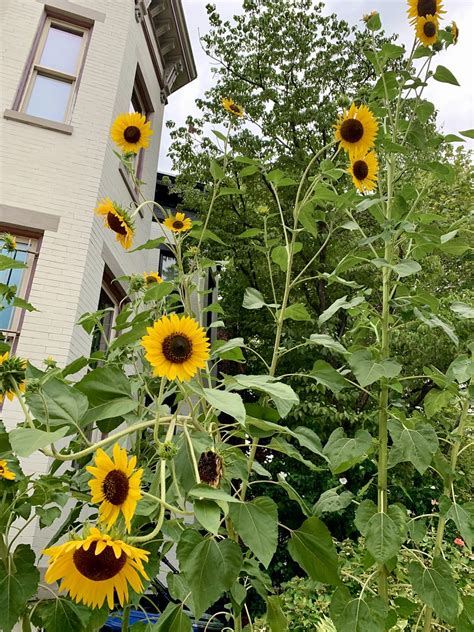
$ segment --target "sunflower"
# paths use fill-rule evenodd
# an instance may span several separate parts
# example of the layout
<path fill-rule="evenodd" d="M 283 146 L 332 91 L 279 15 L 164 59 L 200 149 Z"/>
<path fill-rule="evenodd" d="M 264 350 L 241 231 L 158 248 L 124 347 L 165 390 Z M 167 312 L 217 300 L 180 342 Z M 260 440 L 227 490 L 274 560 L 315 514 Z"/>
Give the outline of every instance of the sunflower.
<path fill-rule="evenodd" d="M 436 19 L 440 19 L 441 13 L 445 13 L 442 9 L 442 0 L 408 0 L 408 14 L 410 21 L 414 23 L 418 18 L 423 17 L 432 16 Z"/>
<path fill-rule="evenodd" d="M 136 509 L 137 501 L 141 499 L 140 485 L 143 469 L 134 470 L 137 459 L 134 455 L 129 461 L 126 450 L 121 448 L 117 442 L 113 449 L 113 460 L 100 448 L 96 451 L 95 460 L 95 466 L 86 466 L 87 471 L 95 477 L 88 483 L 91 490 L 93 503 L 100 503 L 99 514 L 100 519 L 109 528 L 115 523 L 120 513 L 123 515 L 128 533 L 131 528 L 131 520 Z"/>
<path fill-rule="evenodd" d="M 378 162 L 375 152 L 370 152 L 364 156 L 363 154 L 351 156 L 351 164 L 347 171 L 351 174 L 353 182 L 357 189 L 362 192 L 371 191 L 376 187 L 377 182 Z"/>
<path fill-rule="evenodd" d="M 217 488 L 221 481 L 223 474 L 223 460 L 217 453 L 212 450 L 207 451 L 202 453 L 198 465 L 198 470 L 201 482 L 205 483 L 212 487 Z"/>
<path fill-rule="evenodd" d="M 139 113 L 135 112 L 133 113 L 127 113 L 119 114 L 115 120 L 111 128 L 111 139 L 126 153 L 132 152 L 137 154 L 140 149 L 149 147 L 149 137 L 154 133 L 150 128 L 150 122 L 146 122 L 146 117 Z"/>
<path fill-rule="evenodd" d="M 0 241 L 2 242 L 0 250 L 3 249 L 10 253 L 14 252 L 17 248 L 17 244 L 16 237 L 9 233 L 3 233 L 0 237 Z"/>
<path fill-rule="evenodd" d="M 433 45 L 437 41 L 438 31 L 438 24 L 436 19 L 431 15 L 426 16 L 428 17 L 421 17 L 417 19 L 416 24 L 416 35 L 419 40 L 423 45 L 427 47 Z"/>
<path fill-rule="evenodd" d="M 370 110 L 365 105 L 357 106 L 353 103 L 348 111 L 342 115 L 335 126 L 336 130 L 335 134 L 336 140 L 340 142 L 340 146 L 352 156 L 354 154 L 365 154 L 373 146 L 378 129 L 378 122 Z"/>
<path fill-rule="evenodd" d="M 204 329 L 192 318 L 188 316 L 178 317 L 174 312 L 169 316 L 164 316 L 147 329 L 148 334 L 142 338 L 141 343 L 146 351 L 145 356 L 154 368 L 154 375 L 172 380 L 177 378 L 181 381 L 189 381 L 196 373 L 198 368 L 204 368 L 209 357 L 209 341 L 205 334 Z"/>
<path fill-rule="evenodd" d="M 2 478 L 8 480 L 14 480 L 15 478 L 15 474 L 10 470 L 9 469 L 8 464 L 6 460 L 0 460 L 0 479 Z"/>
<path fill-rule="evenodd" d="M 11 402 L 14 399 L 15 393 L 14 385 L 16 384 L 20 392 L 25 392 L 26 386 L 25 379 L 26 361 L 16 357 L 10 357 L 9 352 L 6 352 L 2 355 L 0 355 L 0 404 L 6 395 Z"/>
<path fill-rule="evenodd" d="M 128 212 L 107 197 L 101 200 L 98 206 L 95 210 L 96 214 L 104 216 L 104 226 L 113 230 L 116 234 L 116 239 L 125 249 L 129 249 L 132 245 L 134 234 L 134 226 L 133 221 Z"/>
<path fill-rule="evenodd" d="M 164 221 L 164 225 L 169 229 L 174 232 L 182 232 L 190 230 L 192 226 L 192 222 L 190 218 L 186 217 L 184 213 L 180 212 L 175 213 L 177 214 L 167 217 Z"/>
<path fill-rule="evenodd" d="M 45 578 L 49 584 L 62 579 L 59 591 L 65 590 L 77 604 L 82 601 L 86 606 L 101 608 L 106 598 L 110 609 L 114 608 L 114 589 L 122 607 L 128 600 L 128 583 L 138 594 L 144 590 L 140 575 L 149 580 L 142 563 L 147 562 L 149 553 L 105 534 L 93 527 L 87 537 L 73 540 L 45 549 L 42 553 L 51 556 Z"/>
<path fill-rule="evenodd" d="M 244 117 L 244 108 L 236 103 L 230 98 L 222 98 L 221 102 L 224 109 L 233 115 L 239 117 Z"/>
<path fill-rule="evenodd" d="M 451 30 L 452 42 L 455 46 L 457 44 L 459 36 L 459 29 L 455 21 L 454 23 L 454 20 L 451 24 Z"/>
<path fill-rule="evenodd" d="M 150 272 L 148 273 L 144 273 L 143 276 L 145 280 L 146 286 L 150 286 L 156 283 L 158 284 L 163 282 L 163 280 L 159 275 L 158 273 L 154 272 Z"/>

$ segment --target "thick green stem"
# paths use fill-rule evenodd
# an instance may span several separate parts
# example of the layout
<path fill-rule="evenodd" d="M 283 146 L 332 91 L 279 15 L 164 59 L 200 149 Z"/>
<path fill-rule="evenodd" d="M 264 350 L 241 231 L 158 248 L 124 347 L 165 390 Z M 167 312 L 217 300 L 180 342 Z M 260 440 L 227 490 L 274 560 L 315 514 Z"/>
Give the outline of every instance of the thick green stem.
<path fill-rule="evenodd" d="M 450 466 L 450 474 L 449 479 L 445 478 L 444 483 L 443 494 L 449 497 L 451 493 L 452 478 L 456 470 L 457 462 L 464 434 L 467 424 L 469 408 L 469 393 L 466 389 L 466 396 L 464 400 L 461 412 L 459 424 L 451 451 Z M 433 551 L 433 559 L 442 554 L 444 533 L 446 522 L 446 518 L 440 511 L 438 522 L 435 544 Z M 423 632 L 428 632 L 431 630 L 432 616 L 433 612 L 431 607 L 426 607 L 425 614 Z"/>
<path fill-rule="evenodd" d="M 126 605 L 123 609 L 122 618 L 122 629 L 121 627 L 122 632 L 128 632 L 129 628 L 129 623 L 131 606 L 130 605 Z"/>

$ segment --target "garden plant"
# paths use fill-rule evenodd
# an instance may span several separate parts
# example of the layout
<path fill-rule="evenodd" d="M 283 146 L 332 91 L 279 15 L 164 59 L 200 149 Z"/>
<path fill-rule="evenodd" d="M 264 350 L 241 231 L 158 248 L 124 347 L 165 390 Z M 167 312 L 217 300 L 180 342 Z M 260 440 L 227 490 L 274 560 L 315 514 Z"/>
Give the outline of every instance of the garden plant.
<path fill-rule="evenodd" d="M 344 93 L 327 97 L 326 111 L 340 110 L 299 154 L 297 163 L 280 159 L 278 141 L 249 156 L 239 152 L 239 134 L 245 134 L 247 106 L 236 94 L 221 94 L 218 102 L 226 121 L 223 130 L 214 129 L 200 187 L 188 193 L 199 197 L 199 220 L 192 220 L 184 210 L 171 215 L 150 199 L 129 210 L 105 197 L 95 211 L 125 250 L 156 249 L 166 236 L 135 244 L 134 220 L 139 212 L 162 211 L 177 264 L 175 277 L 163 280 L 155 270 L 120 279 L 129 288 L 109 341 L 102 324 L 105 310 L 83 315 L 78 325 L 103 337 L 106 349 L 61 367 L 50 357 L 40 369 L 17 357 L 2 343 L 0 359 L 0 396 L 19 401 L 24 421 L 8 432 L 0 425 L 0 628 L 10 632 L 18 621 L 26 632 L 33 625 L 50 632 L 99 630 L 112 610 L 120 612 L 122 630 L 184 632 L 218 602 L 211 619 L 233 632 L 436 630 L 471 631 L 474 624 L 474 595 L 468 577 L 467 551 L 472 547 L 473 507 L 466 492 L 472 436 L 470 422 L 474 346 L 468 339 L 474 312 L 469 291 L 449 304 L 450 321 L 440 317 L 442 297 L 421 281 L 433 256 L 453 257 L 453 270 L 469 270 L 470 235 L 468 207 L 446 228 L 442 207 L 427 212 L 424 200 L 438 187 L 454 187 L 457 176 L 447 145 L 474 137 L 473 129 L 444 136 L 431 123 L 436 106 L 422 96 L 430 81 L 458 85 L 454 74 L 441 63 L 444 50 L 458 42 L 458 27 L 449 23 L 440 0 L 408 0 L 408 20 L 415 39 L 410 50 L 383 37 L 379 13 L 364 16 L 360 39 L 370 79 L 349 97 Z M 232 242 L 244 244 L 262 261 L 267 291 L 248 285 L 235 297 L 256 329 L 247 339 L 221 335 L 231 317 L 218 301 L 207 306 L 204 281 L 210 268 L 223 279 L 233 272 Z M 115 120 L 110 133 L 119 150 L 115 153 L 139 189 L 133 156 L 147 147 L 152 130 L 141 114 L 122 114 Z M 171 602 L 156 623 L 129 624 L 130 609 L 147 609 L 154 579 L 169 552 L 175 552 L 180 571 L 166 576 Z M 422 325 L 426 345 L 450 344 L 449 366 L 426 365 L 413 374 L 411 353 L 400 354 L 400 333 Z M 286 423 L 297 408 L 324 394 L 348 407 L 335 418 L 324 418 L 325 440 L 317 434 L 318 420 L 301 413 L 299 425 Z M 431 510 L 415 513 L 390 488 L 399 480 L 410 489 L 426 474 L 434 484 Z M 214 233 L 215 216 L 229 205 L 236 209 L 247 201 L 254 224 Z M 281 588 L 273 583 L 268 568 L 283 546 L 302 577 Z M 314 502 L 288 482 L 291 460 L 303 469 L 310 487 L 314 476 L 329 483 Z M 352 507 L 352 540 L 336 541 L 330 515 Z M 32 521 L 52 534 L 48 546 L 37 554 L 21 536 Z M 38 450 L 51 461 L 49 474 L 25 477 L 20 463 Z M 314 288 L 335 298 L 315 317 L 307 308 Z M 298 524 L 282 519 L 272 488 L 302 517 Z M 12 260 L 14 237 L 3 235 L 2 269 L 25 265 Z M 4 303 L 33 310 L 4 286 Z M 334 260 L 330 270 L 320 261 L 329 246 Z M 48 568 L 42 580 L 37 569 L 40 554 Z M 344 489 L 351 476 L 360 484 Z M 365 412 L 346 424 L 368 402 Z M 415 384 L 422 398 L 413 399 Z M 343 315 L 344 329 L 335 326 Z"/>

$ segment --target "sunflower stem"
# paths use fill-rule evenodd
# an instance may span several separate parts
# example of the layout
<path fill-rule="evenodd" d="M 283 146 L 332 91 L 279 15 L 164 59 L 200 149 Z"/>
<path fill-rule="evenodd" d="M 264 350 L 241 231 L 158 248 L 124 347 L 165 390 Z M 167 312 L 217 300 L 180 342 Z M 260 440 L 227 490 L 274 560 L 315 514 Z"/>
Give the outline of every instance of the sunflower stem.
<path fill-rule="evenodd" d="M 122 626 L 121 631 L 124 632 L 128 632 L 129 628 L 129 623 L 131 606 L 129 605 L 125 605 L 123 609 L 122 616 Z"/>
<path fill-rule="evenodd" d="M 183 423 L 183 431 L 187 442 L 194 471 L 196 480 L 196 484 L 200 484 L 201 481 L 199 471 L 198 465 L 194 451 L 192 440 L 187 427 L 187 423 Z"/>

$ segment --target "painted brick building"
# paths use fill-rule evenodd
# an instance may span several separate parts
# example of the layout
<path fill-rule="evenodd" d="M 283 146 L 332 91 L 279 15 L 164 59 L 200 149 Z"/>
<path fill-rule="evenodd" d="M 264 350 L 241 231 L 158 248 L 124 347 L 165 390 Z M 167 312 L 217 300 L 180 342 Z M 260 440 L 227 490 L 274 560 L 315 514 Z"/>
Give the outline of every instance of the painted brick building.
<path fill-rule="evenodd" d="M 158 252 L 146 250 L 127 254 L 93 212 L 100 198 L 107 196 L 126 206 L 137 202 L 137 193 L 114 153 L 108 130 L 118 113 L 138 110 L 147 116 L 154 131 L 149 148 L 137 156 L 137 171 L 145 183 L 143 191 L 148 200 L 154 197 L 161 131 L 167 96 L 195 78 L 196 71 L 180 0 L 1 0 L 0 5 L 2 63 L 0 137 L 2 152 L 0 167 L 0 231 L 16 234 L 18 247 L 17 258 L 29 263 L 28 271 L 0 272 L 0 282 L 19 286 L 19 295 L 35 306 L 36 312 L 8 309 L 0 312 L 0 329 L 12 341 L 14 353 L 38 366 L 50 354 L 62 366 L 91 351 L 92 338 L 76 323 L 81 314 L 106 306 L 118 306 L 122 288 L 111 280 L 115 277 L 158 268 Z M 149 212 L 136 219 L 136 244 L 146 242 L 156 231 Z M 8 430 L 23 418 L 17 403 L 6 402 L 1 415 Z M 24 465 L 25 473 L 45 472 L 48 464 L 40 455 L 31 457 Z M 32 531 L 25 535 L 40 547 L 44 542 Z"/>

